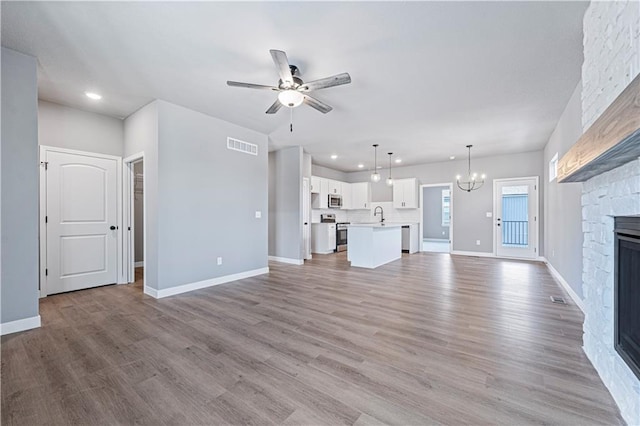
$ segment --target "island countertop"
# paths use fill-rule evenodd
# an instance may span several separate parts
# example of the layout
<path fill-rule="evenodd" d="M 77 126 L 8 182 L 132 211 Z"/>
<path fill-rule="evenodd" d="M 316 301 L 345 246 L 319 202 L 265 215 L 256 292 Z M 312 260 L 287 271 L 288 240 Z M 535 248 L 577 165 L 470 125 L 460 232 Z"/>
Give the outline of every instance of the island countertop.
<path fill-rule="evenodd" d="M 401 258 L 402 254 L 401 238 L 402 234 L 402 224 L 391 224 L 370 223 L 366 224 L 355 224 L 349 226 L 349 242 L 347 250 L 347 257 L 352 266 L 367 268 L 375 268 L 390 262 Z"/>

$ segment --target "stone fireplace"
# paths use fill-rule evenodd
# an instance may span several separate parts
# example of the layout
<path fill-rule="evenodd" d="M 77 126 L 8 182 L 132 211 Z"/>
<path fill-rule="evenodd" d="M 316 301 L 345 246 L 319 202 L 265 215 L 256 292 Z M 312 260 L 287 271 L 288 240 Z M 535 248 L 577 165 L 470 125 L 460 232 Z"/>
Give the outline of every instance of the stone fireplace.
<path fill-rule="evenodd" d="M 591 2 L 584 16 L 584 60 L 582 68 L 582 124 L 588 140 L 574 151 L 573 163 L 569 160 L 568 168 L 581 162 L 580 167 L 589 170 L 583 180 L 582 203 L 583 255 L 583 289 L 585 313 L 584 332 L 584 350 L 618 405 L 625 421 L 631 425 L 640 425 L 640 381 L 614 348 L 614 288 L 615 244 L 614 223 L 616 217 L 640 215 L 640 162 L 638 158 L 640 147 L 640 84 L 640 2 L 629 1 Z M 625 143 L 620 143 L 621 136 L 626 138 Z M 609 160 L 609 167 L 602 167 Z M 606 148 L 599 152 L 597 147 Z"/>
<path fill-rule="evenodd" d="M 584 350 L 617 403 L 625 420 L 631 424 L 640 424 L 640 381 L 626 364 L 614 348 L 614 218 L 618 216 L 640 215 L 640 159 L 592 178 L 583 184 L 582 204 L 584 241 L 583 246 L 583 288 L 585 311 L 584 334 Z"/>

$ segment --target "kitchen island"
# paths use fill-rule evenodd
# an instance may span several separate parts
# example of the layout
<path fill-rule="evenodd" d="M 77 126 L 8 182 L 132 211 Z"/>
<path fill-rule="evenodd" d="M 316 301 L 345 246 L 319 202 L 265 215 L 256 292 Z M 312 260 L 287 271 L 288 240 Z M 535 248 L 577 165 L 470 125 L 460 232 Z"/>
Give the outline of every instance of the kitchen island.
<path fill-rule="evenodd" d="M 350 224 L 348 230 L 348 240 L 347 257 L 352 266 L 372 269 L 401 258 L 402 254 L 402 224 L 388 224 L 372 223 L 370 224 Z"/>

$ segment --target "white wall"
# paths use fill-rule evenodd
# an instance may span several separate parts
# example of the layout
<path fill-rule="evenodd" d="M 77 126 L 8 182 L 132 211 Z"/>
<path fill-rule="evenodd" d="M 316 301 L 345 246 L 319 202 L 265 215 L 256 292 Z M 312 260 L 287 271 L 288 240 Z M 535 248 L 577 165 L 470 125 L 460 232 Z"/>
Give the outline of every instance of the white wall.
<path fill-rule="evenodd" d="M 0 149 L 1 171 L 1 214 L 1 275 L 1 321 L 3 334 L 11 330 L 10 322 L 38 318 L 14 330 L 36 327 L 40 325 L 38 314 L 39 262 L 38 227 L 39 221 L 38 196 L 39 192 L 37 92 L 37 67 L 35 58 L 2 47 L 1 52 L 1 145 Z"/>
<path fill-rule="evenodd" d="M 71 149 L 118 156 L 122 156 L 124 148 L 124 124 L 123 120 L 99 114 L 84 111 L 50 102 L 38 100 L 38 137 L 40 145 Z"/>
<path fill-rule="evenodd" d="M 544 253 L 547 260 L 560 274 L 581 300 L 583 296 L 582 285 L 582 216 L 581 205 L 582 183 L 560 183 L 556 180 L 549 182 L 549 163 L 557 152 L 559 160 L 580 137 L 582 133 L 581 119 L 582 115 L 581 102 L 581 86 L 579 82 L 544 149 L 544 177 L 541 182 L 545 190 L 544 228 L 545 242 Z"/>

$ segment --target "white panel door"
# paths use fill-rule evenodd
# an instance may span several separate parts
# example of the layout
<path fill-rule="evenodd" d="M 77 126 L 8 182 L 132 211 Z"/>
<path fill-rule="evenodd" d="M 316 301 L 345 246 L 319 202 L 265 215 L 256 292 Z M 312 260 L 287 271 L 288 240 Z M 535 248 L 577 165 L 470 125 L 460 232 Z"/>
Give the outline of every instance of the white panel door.
<path fill-rule="evenodd" d="M 47 271 L 45 288 L 46 294 L 51 294 L 88 288 L 117 282 L 117 160 L 63 152 L 47 151 L 46 156 L 47 167 L 46 176 L 46 234 L 47 242 L 46 265 Z"/>
<path fill-rule="evenodd" d="M 503 257 L 534 258 L 538 256 L 537 250 L 538 242 L 538 195 L 536 178 L 521 178 L 523 179 L 496 180 L 494 184 L 495 219 L 496 239 L 497 246 L 496 254 Z"/>

